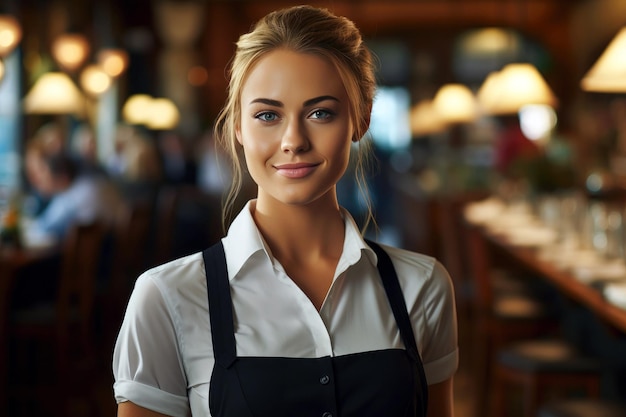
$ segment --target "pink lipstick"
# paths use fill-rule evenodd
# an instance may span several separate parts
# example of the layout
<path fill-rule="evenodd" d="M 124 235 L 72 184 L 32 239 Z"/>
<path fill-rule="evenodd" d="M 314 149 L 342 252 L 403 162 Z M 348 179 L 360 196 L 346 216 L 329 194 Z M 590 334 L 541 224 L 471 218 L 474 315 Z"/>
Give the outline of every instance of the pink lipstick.
<path fill-rule="evenodd" d="M 303 178 L 307 176 L 317 168 L 318 164 L 304 163 L 295 163 L 291 164 L 286 164 L 274 166 L 278 174 L 291 179 L 296 179 Z"/>

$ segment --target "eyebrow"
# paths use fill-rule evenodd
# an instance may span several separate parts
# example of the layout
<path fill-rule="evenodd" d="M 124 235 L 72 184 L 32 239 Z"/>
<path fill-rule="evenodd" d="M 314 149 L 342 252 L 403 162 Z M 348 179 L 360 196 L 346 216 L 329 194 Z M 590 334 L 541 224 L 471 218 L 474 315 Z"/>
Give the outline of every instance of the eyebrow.
<path fill-rule="evenodd" d="M 313 105 L 326 100 L 330 100 L 334 101 L 339 102 L 339 99 L 333 96 L 329 95 L 324 95 L 307 100 L 303 103 L 305 107 Z M 280 101 L 267 98 L 256 98 L 250 102 L 250 104 L 259 103 L 277 107 L 284 107 L 283 103 Z"/>

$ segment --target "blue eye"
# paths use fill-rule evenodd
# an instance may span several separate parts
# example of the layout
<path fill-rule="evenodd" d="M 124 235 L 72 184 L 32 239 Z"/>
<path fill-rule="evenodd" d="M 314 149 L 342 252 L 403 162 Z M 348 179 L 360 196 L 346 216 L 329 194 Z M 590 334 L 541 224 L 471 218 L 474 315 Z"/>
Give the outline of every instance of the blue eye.
<path fill-rule="evenodd" d="M 314 119 L 328 119 L 332 117 L 333 113 L 329 111 L 320 109 L 316 110 L 311 113 L 311 117 Z"/>
<path fill-rule="evenodd" d="M 275 121 L 278 117 L 275 113 L 271 112 L 261 112 L 254 116 L 258 119 L 265 122 L 270 122 Z"/>

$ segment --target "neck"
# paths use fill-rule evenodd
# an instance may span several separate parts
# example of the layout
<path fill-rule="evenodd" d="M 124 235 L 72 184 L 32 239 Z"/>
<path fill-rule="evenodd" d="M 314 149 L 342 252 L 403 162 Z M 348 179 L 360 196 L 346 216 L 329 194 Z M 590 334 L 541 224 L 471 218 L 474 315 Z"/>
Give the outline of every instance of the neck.
<path fill-rule="evenodd" d="M 317 258 L 334 258 L 338 259 L 342 251 L 345 231 L 344 222 L 336 197 L 330 196 L 306 205 L 288 205 L 280 203 L 274 200 L 262 199 L 257 200 L 253 216 L 257 225 L 273 254 L 282 263 L 289 261 L 305 262 Z"/>

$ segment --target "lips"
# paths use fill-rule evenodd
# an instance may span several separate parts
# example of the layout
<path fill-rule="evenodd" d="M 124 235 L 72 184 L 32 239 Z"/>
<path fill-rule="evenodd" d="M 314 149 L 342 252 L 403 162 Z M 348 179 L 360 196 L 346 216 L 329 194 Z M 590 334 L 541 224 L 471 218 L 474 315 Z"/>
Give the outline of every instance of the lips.
<path fill-rule="evenodd" d="M 278 174 L 287 178 L 294 179 L 302 178 L 307 176 L 314 171 L 319 164 L 313 163 L 292 163 L 279 165 L 274 166 Z"/>

